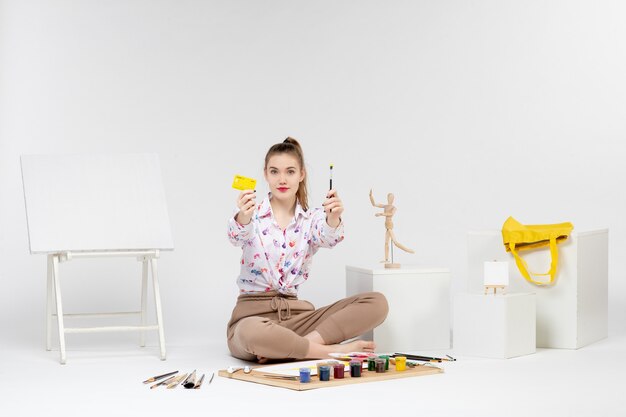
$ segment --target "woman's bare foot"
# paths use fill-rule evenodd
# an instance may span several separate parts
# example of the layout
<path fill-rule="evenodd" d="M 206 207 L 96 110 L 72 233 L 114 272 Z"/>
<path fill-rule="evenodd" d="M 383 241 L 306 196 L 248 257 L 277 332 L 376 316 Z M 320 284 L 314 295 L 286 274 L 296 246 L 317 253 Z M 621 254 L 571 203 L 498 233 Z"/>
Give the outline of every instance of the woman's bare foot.
<path fill-rule="evenodd" d="M 373 341 L 356 340 L 350 343 L 329 345 L 321 344 L 309 340 L 309 350 L 306 357 L 312 359 L 328 358 L 330 353 L 346 353 L 359 351 L 360 352 L 374 352 L 376 347 Z"/>
<path fill-rule="evenodd" d="M 257 356 L 257 362 L 260 364 L 264 364 L 268 362 L 268 358 L 263 357 L 259 356 Z"/>
<path fill-rule="evenodd" d="M 309 340 L 309 350 L 306 357 L 311 359 L 328 358 L 330 353 L 346 353 L 359 351 L 360 352 L 374 352 L 376 347 L 374 341 L 356 340 L 348 343 L 327 345 L 321 336 L 317 331 L 314 331 L 304 336 L 304 337 Z"/>

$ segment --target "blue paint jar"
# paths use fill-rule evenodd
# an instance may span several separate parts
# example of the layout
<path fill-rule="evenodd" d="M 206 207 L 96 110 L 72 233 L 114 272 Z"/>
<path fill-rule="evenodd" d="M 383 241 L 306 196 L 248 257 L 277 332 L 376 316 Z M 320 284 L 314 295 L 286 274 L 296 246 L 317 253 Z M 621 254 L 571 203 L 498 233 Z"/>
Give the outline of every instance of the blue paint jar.
<path fill-rule="evenodd" d="M 302 367 L 304 368 L 300 368 L 299 373 L 300 371 L 300 382 L 303 383 L 309 383 L 311 380 L 310 374 L 311 372 L 310 368 Z"/>
<path fill-rule="evenodd" d="M 329 381 L 330 379 L 330 366 L 324 365 L 322 366 L 320 366 L 319 380 L 322 381 Z"/>

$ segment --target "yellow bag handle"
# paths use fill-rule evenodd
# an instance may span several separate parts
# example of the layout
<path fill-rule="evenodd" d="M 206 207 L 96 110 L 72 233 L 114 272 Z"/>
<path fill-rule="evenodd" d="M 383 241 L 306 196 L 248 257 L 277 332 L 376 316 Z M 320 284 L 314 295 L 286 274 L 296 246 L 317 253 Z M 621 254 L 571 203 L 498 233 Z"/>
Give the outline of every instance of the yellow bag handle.
<path fill-rule="evenodd" d="M 553 285 L 555 280 L 558 263 L 558 253 L 556 237 L 551 235 L 550 240 L 551 266 L 549 271 L 543 274 L 535 273 L 529 273 L 527 265 L 524 259 L 522 259 L 515 248 L 516 246 L 515 242 L 510 242 L 509 245 L 510 252 L 514 255 L 517 266 L 519 270 L 527 281 L 539 286 L 546 286 Z M 541 276 L 550 276 L 549 282 L 545 282 L 537 281 L 532 278 L 531 274 Z"/>

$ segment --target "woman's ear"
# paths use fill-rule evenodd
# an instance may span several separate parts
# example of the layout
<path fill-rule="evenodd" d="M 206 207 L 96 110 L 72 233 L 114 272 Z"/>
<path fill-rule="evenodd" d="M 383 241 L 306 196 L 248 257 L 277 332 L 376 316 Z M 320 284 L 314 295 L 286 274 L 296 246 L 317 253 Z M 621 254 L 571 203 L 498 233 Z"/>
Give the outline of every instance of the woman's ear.
<path fill-rule="evenodd" d="M 301 169 L 300 176 L 300 178 L 299 182 L 303 182 L 305 178 L 306 174 L 304 169 Z"/>

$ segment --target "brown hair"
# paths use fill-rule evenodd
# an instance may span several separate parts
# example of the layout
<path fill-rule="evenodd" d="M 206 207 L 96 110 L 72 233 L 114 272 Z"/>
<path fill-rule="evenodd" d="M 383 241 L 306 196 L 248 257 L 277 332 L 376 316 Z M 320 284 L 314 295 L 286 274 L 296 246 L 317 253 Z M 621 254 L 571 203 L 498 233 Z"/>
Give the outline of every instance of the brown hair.
<path fill-rule="evenodd" d="M 264 171 L 267 169 L 267 165 L 271 157 L 276 154 L 287 153 L 293 155 L 297 160 L 300 165 L 300 168 L 305 171 L 305 175 L 303 180 L 299 185 L 296 195 L 297 200 L 302 207 L 304 211 L 308 211 L 308 202 L 307 179 L 304 163 L 303 151 L 298 141 L 292 137 L 288 137 L 282 142 L 271 146 L 267 153 L 265 158 Z"/>

